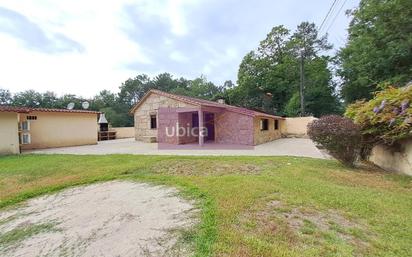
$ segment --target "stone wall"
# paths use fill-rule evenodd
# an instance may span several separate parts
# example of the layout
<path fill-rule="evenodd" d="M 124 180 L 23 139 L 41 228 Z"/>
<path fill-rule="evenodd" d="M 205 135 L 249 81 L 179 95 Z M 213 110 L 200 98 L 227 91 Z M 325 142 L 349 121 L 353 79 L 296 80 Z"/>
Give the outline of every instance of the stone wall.
<path fill-rule="evenodd" d="M 215 140 L 217 143 L 228 144 L 238 144 L 253 145 L 253 118 L 249 116 L 227 111 L 215 114 Z"/>
<path fill-rule="evenodd" d="M 159 107 L 171 107 L 175 108 L 180 107 L 186 107 L 190 108 L 196 107 L 191 105 L 163 96 L 152 93 L 145 100 L 137 109 L 134 114 L 135 139 L 142 141 L 150 141 L 154 138 L 157 139 L 157 129 L 150 129 L 150 115 L 157 115 Z M 159 121 L 159 116 L 156 120 Z"/>
<path fill-rule="evenodd" d="M 394 172 L 406 174 L 412 176 L 412 139 L 407 139 L 409 140 L 404 140 L 393 146 L 389 147 L 390 146 L 381 145 L 375 146 L 372 150 L 369 160 L 375 164 L 386 170 Z"/>
<path fill-rule="evenodd" d="M 177 137 L 176 125 L 178 122 L 178 112 L 176 112 L 176 109 L 161 108 L 161 111 L 158 111 L 158 128 L 162 128 L 156 131 L 158 131 L 157 136 L 157 142 L 161 143 L 170 144 L 178 144 L 179 142 L 178 135 Z"/>
<path fill-rule="evenodd" d="M 196 130 L 196 132 L 197 136 L 190 133 L 192 130 L 192 114 L 194 113 L 188 112 L 184 113 L 179 113 L 178 115 L 179 127 L 183 127 L 185 130 L 185 134 L 181 136 L 178 137 L 178 144 L 197 143 L 198 141 L 198 130 Z"/>
<path fill-rule="evenodd" d="M 303 137 L 307 137 L 307 124 L 317 118 L 311 117 L 286 118 L 286 120 L 279 120 L 279 127 L 276 131 L 274 128 L 274 119 L 269 119 L 269 128 L 266 132 L 260 129 L 260 118 L 256 117 L 255 118 L 245 115 L 228 111 L 215 113 L 215 143 L 255 145 L 275 140 L 285 135 L 286 136 Z M 134 130 L 134 135 L 136 140 L 147 141 L 158 140 L 158 129 L 150 129 L 150 115 L 158 115 L 158 108 L 197 108 L 195 106 L 163 96 L 152 93 L 145 100 L 137 109 L 134 114 L 135 123 Z M 191 113 L 183 114 L 170 114 L 165 118 L 157 117 L 157 123 L 162 120 L 168 124 L 161 125 L 174 124 L 178 121 L 180 125 L 189 123 L 191 127 Z M 165 133 L 162 133 L 162 142 L 177 144 L 192 143 L 198 141 L 197 137 L 170 138 L 166 139 Z"/>
<path fill-rule="evenodd" d="M 282 137 L 282 133 L 281 132 L 284 125 L 284 120 L 278 120 L 278 129 L 275 129 L 275 119 L 258 117 L 253 118 L 254 136 L 254 145 L 256 145 L 264 143 L 269 142 Z M 269 119 L 268 130 L 261 130 L 261 126 L 260 124 L 262 119 Z"/>

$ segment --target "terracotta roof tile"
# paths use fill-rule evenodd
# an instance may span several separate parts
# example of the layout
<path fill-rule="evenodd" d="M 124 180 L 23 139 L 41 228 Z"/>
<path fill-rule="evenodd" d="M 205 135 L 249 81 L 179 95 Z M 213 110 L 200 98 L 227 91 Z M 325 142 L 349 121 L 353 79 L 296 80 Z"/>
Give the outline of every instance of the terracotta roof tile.
<path fill-rule="evenodd" d="M 0 112 L 8 112 L 25 113 L 29 113 L 30 111 L 30 109 L 26 107 L 22 107 L 8 106 L 0 105 Z"/>
<path fill-rule="evenodd" d="M 282 117 L 273 115 L 244 108 L 216 102 L 202 99 L 168 93 L 163 91 L 152 89 L 132 108 L 130 112 L 133 112 L 143 101 L 149 94 L 153 93 L 164 96 L 193 105 L 202 106 L 212 107 L 223 108 L 230 111 L 256 117 L 267 117 L 279 119 L 285 119 Z"/>
<path fill-rule="evenodd" d="M 52 112 L 71 113 L 85 113 L 94 114 L 98 114 L 101 113 L 97 111 L 79 110 L 59 109 L 53 108 L 38 108 L 26 107 L 12 106 L 8 106 L 0 105 L 0 112 L 12 112 L 21 113 L 40 112 Z"/>

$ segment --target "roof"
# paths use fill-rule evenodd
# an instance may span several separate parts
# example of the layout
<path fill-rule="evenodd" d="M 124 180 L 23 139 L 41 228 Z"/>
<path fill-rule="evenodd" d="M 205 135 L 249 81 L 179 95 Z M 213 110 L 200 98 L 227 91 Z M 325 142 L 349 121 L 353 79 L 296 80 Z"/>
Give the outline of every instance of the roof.
<path fill-rule="evenodd" d="M 141 105 L 150 94 L 156 94 L 160 95 L 193 105 L 198 106 L 212 107 L 223 108 L 230 111 L 250 116 L 257 117 L 265 117 L 279 119 L 285 119 L 282 117 L 273 115 L 244 108 L 216 102 L 202 99 L 168 93 L 163 91 L 152 89 L 136 104 L 133 107 L 129 112 L 132 113 Z"/>
<path fill-rule="evenodd" d="M 12 106 L 8 106 L 0 105 L 0 112 L 11 112 L 22 113 L 41 112 L 49 112 L 68 113 L 81 113 L 94 114 L 98 114 L 101 113 L 97 111 L 79 110 L 59 109 L 53 108 L 38 108 L 26 107 Z"/>

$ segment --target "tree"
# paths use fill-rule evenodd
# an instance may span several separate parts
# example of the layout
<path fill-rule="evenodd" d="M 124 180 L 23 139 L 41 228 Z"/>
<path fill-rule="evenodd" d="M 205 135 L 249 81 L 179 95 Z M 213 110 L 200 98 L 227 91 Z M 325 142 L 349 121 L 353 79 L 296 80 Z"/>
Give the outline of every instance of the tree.
<path fill-rule="evenodd" d="M 0 104 L 9 104 L 17 106 L 52 108 L 67 108 L 68 103 L 75 103 L 75 109 L 82 109 L 82 102 L 87 101 L 91 103 L 89 109 L 104 112 L 109 122 L 114 126 L 133 126 L 133 116 L 129 114 L 130 109 L 151 89 L 158 89 L 163 91 L 185 95 L 210 100 L 215 100 L 219 97 L 224 96 L 226 87 L 230 88 L 234 86 L 231 81 L 226 81 L 223 86 L 217 86 L 211 82 L 204 76 L 191 80 L 183 78 L 176 79 L 170 73 L 162 73 L 152 78 L 144 74 L 140 74 L 133 78 L 130 78 L 121 84 L 119 93 L 117 94 L 107 90 L 102 90 L 91 99 L 87 99 L 71 94 L 66 94 L 60 97 L 53 92 L 48 91 L 44 93 L 40 93 L 33 90 L 29 90 L 18 93 L 13 96 L 8 90 L 0 89 Z"/>
<path fill-rule="evenodd" d="M 290 30 L 289 30 L 282 25 L 278 26 L 274 26 L 271 31 L 264 40 L 260 42 L 258 49 L 258 53 L 264 58 L 268 58 L 274 63 L 278 63 L 282 62 L 284 55 L 288 53 L 287 46 L 288 42 L 288 38 L 290 34 Z"/>
<path fill-rule="evenodd" d="M 319 37 L 318 32 L 316 28 L 314 23 L 302 22 L 298 27 L 296 32 L 294 33 L 290 42 L 292 49 L 294 53 L 300 60 L 299 67 L 300 65 L 300 83 L 299 88 L 300 108 L 301 108 L 300 112 L 301 116 L 306 115 L 305 106 L 306 108 L 305 97 L 305 62 L 314 58 L 318 58 L 318 52 L 325 50 L 329 50 L 333 47 L 327 41 L 327 36 Z"/>
<path fill-rule="evenodd" d="M 12 102 L 12 105 L 18 106 L 33 107 L 41 107 L 42 99 L 42 95 L 39 93 L 33 90 L 25 90 L 27 91 L 20 92 L 14 95 Z"/>
<path fill-rule="evenodd" d="M 56 104 L 55 108 L 67 108 L 68 104 L 70 103 L 74 103 L 74 109 L 80 109 L 83 101 L 85 101 L 85 99 L 83 99 L 73 94 L 66 94 L 59 98 Z"/>
<path fill-rule="evenodd" d="M 161 73 L 152 79 L 152 84 L 149 89 L 156 89 L 167 92 L 171 92 L 180 88 L 181 88 L 186 91 L 186 84 L 185 84 L 181 82 L 185 79 L 180 80 L 174 79 L 172 75 L 168 73 Z"/>
<path fill-rule="evenodd" d="M 133 120 L 134 122 L 133 117 L 126 112 L 119 110 L 119 108 L 115 106 L 116 107 L 105 107 L 100 109 L 101 112 L 105 113 L 105 116 L 110 124 L 114 127 L 130 127 L 134 125 Z"/>
<path fill-rule="evenodd" d="M 320 53 L 331 48 L 325 36 L 320 38 L 314 23 L 302 22 L 293 34 L 283 26 L 274 27 L 264 40 L 260 42 L 257 51 L 250 51 L 243 59 L 239 68 L 237 86 L 226 91 L 231 103 L 280 115 L 299 115 L 300 111 L 295 108 L 295 103 L 299 98 L 299 89 L 301 56 L 304 61 L 306 82 L 305 95 L 309 98 L 305 106 L 309 112 L 316 115 L 336 113 L 338 102 L 334 89 L 331 72 L 328 66 L 330 59 Z"/>
<path fill-rule="evenodd" d="M 257 54 L 253 50 L 244 57 L 240 65 L 238 73 L 238 80 L 237 82 L 238 86 L 232 89 L 231 95 L 231 99 L 234 104 L 246 107 L 253 108 L 257 107 L 262 106 L 261 92 L 259 88 L 263 83 L 263 77 L 260 72 L 259 65 L 260 61 Z"/>
<path fill-rule="evenodd" d="M 170 73 L 162 73 L 153 78 L 151 78 L 144 74 L 138 75 L 134 78 L 126 80 L 120 87 L 120 91 L 114 107 L 109 110 L 105 109 L 108 113 L 108 120 L 111 121 L 111 119 L 118 121 L 119 125 L 121 123 L 132 125 L 133 123 L 133 117 L 129 116 L 128 112 L 132 107 L 135 104 L 151 89 L 156 89 L 168 92 L 200 98 L 208 100 L 213 100 L 217 94 L 222 93 L 222 88 L 217 87 L 211 82 L 206 79 L 206 77 L 202 76 L 193 80 L 188 80 L 183 78 L 175 79 Z"/>
<path fill-rule="evenodd" d="M 230 89 L 234 87 L 236 85 L 230 80 L 226 80 L 223 85 L 222 87 L 225 89 Z"/>
<path fill-rule="evenodd" d="M 335 85 L 332 79 L 332 73 L 328 66 L 330 62 L 330 58 L 326 56 L 313 58 L 305 67 L 306 74 L 305 91 L 305 107 L 309 114 L 319 117 L 324 115 L 333 113 L 337 114 L 341 114 L 343 112 L 341 103 L 339 101 L 338 97 L 335 92 Z"/>
<path fill-rule="evenodd" d="M 58 108 L 58 105 L 59 99 L 55 93 L 50 91 L 48 91 L 46 92 L 41 94 L 41 98 L 40 102 L 39 107 L 48 108 Z"/>
<path fill-rule="evenodd" d="M 12 100 L 12 96 L 9 90 L 3 89 L 0 88 L 0 105 L 7 105 L 11 104 Z"/>
<path fill-rule="evenodd" d="M 186 95 L 207 100 L 213 100 L 215 96 L 221 92 L 220 88 L 219 88 L 211 82 L 207 80 L 205 76 L 200 76 L 200 77 L 193 80 L 189 82 L 189 86 Z"/>
<path fill-rule="evenodd" d="M 347 103 L 351 103 L 359 99 L 371 99 L 374 92 L 379 90 L 378 83 L 389 83 L 398 86 L 403 85 L 412 78 L 412 52 L 411 48 L 412 40 L 412 1 L 408 0 L 387 1 L 373 0 L 361 0 L 359 7 L 347 13 L 353 17 L 348 30 L 349 34 L 348 42 L 345 47 L 340 50 L 338 55 L 340 68 L 338 72 L 343 81 L 341 93 Z"/>
<path fill-rule="evenodd" d="M 112 107 L 116 105 L 117 98 L 116 94 L 113 93 L 108 90 L 103 90 L 99 92 L 99 94 L 94 97 L 91 104 L 91 109 L 94 109 L 99 110 L 103 108 L 110 107 Z"/>
<path fill-rule="evenodd" d="M 319 36 L 317 29 L 314 23 L 302 22 L 297 28 L 291 38 L 289 42 L 291 48 L 296 58 L 302 56 L 306 60 L 319 56 L 320 52 L 332 49 L 332 45 L 328 43 L 327 39 L 327 35 L 320 37 Z"/>
<path fill-rule="evenodd" d="M 153 87 L 150 77 L 145 74 L 141 74 L 132 79 L 130 78 L 123 83 L 120 87 L 119 100 L 123 103 L 130 107 L 132 106 L 140 100 L 146 93 L 148 91 Z"/>

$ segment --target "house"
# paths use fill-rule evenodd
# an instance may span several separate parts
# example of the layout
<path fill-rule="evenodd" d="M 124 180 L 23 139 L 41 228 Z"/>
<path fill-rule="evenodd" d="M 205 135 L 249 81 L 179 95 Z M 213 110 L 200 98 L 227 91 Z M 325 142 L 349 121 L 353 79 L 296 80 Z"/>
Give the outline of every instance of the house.
<path fill-rule="evenodd" d="M 15 154 L 20 153 L 20 150 L 82 145 L 91 144 L 97 144 L 97 117 L 100 112 L 83 110 L 53 109 L 20 107 L 0 106 L 0 154 Z"/>
<path fill-rule="evenodd" d="M 195 143 L 202 145 L 206 142 L 212 142 L 220 144 L 256 145 L 271 141 L 280 138 L 284 129 L 285 118 L 230 105 L 219 102 L 215 102 L 184 96 L 172 94 L 157 90 L 151 90 L 131 109 L 130 113 L 134 115 L 135 127 L 135 139 L 147 142 L 155 142 L 171 144 L 186 144 Z M 196 131 L 198 129 L 196 133 L 170 133 L 169 129 L 172 129 L 177 123 L 176 130 Z M 204 133 L 197 128 L 203 128 L 208 133 Z"/>

